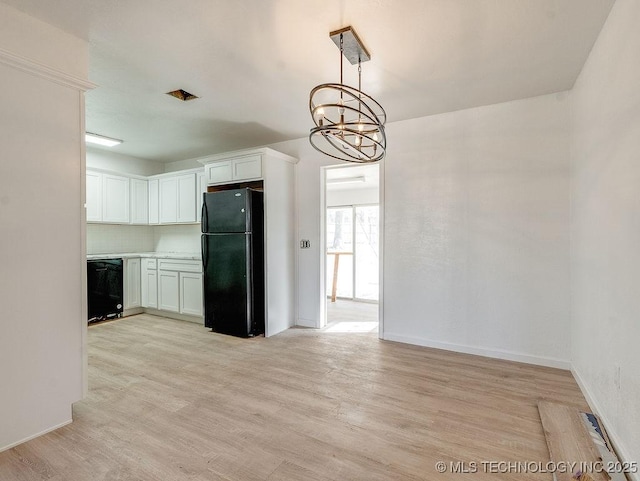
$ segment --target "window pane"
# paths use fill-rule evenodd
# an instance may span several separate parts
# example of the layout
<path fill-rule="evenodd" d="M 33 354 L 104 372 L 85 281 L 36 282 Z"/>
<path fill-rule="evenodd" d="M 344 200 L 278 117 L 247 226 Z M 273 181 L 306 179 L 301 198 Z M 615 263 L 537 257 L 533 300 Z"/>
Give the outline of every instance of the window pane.
<path fill-rule="evenodd" d="M 337 297 L 353 298 L 353 211 L 352 207 L 327 208 L 327 221 L 326 225 L 327 233 L 327 264 L 326 269 L 327 291 L 327 295 L 331 296 L 334 279 L 334 269 L 336 254 L 339 254 L 338 265 L 338 276 L 336 280 Z"/>
<path fill-rule="evenodd" d="M 356 278 L 355 297 L 361 299 L 378 301 L 379 290 L 379 206 L 357 206 L 355 209 L 355 223 L 356 257 L 355 262 Z"/>

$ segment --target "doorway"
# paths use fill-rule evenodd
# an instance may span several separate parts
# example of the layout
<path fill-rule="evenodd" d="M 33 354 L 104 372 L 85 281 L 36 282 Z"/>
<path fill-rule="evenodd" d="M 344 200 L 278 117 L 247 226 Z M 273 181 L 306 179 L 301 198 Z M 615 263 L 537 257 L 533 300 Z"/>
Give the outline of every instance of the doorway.
<path fill-rule="evenodd" d="M 325 248 L 323 262 L 324 266 L 325 310 L 324 329 L 328 332 L 379 332 L 380 274 L 381 259 L 380 244 L 380 168 L 378 164 L 365 165 L 332 167 L 325 169 L 324 182 L 324 223 L 323 236 Z"/>

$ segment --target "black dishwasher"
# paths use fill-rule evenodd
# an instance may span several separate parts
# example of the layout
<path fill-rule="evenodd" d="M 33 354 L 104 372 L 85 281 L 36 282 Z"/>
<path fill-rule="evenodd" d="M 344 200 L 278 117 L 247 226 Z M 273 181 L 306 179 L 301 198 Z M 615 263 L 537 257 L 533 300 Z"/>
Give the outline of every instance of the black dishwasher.
<path fill-rule="evenodd" d="M 93 259 L 87 261 L 88 316 L 88 321 L 93 322 L 121 316 L 123 311 L 123 261 L 120 257 L 116 259 Z"/>

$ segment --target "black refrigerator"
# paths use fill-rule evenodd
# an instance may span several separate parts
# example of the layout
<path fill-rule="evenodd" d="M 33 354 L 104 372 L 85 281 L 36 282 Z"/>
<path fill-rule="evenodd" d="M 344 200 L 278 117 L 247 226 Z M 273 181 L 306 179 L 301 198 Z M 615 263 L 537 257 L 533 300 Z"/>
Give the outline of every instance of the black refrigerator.
<path fill-rule="evenodd" d="M 216 332 L 241 337 L 252 337 L 264 333 L 265 325 L 264 248 L 264 231 L 263 192 L 248 188 L 243 188 L 203 194 L 202 221 L 202 252 L 204 279 L 204 325 Z"/>

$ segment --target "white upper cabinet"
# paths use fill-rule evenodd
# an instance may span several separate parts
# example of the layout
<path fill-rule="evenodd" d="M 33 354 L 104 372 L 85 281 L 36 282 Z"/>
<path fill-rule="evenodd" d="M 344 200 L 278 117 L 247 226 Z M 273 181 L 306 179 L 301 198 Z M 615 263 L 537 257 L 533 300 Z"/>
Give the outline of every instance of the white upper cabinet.
<path fill-rule="evenodd" d="M 170 223 L 177 223 L 177 180 L 174 176 L 167 178 L 161 178 L 159 181 L 159 221 L 161 224 Z"/>
<path fill-rule="evenodd" d="M 102 221 L 102 173 L 87 171 L 86 176 L 86 220 L 89 222 L 98 222 Z"/>
<path fill-rule="evenodd" d="M 148 180 L 136 179 L 131 178 L 130 181 L 130 224 L 141 224 L 145 225 L 149 223 L 149 205 Z"/>
<path fill-rule="evenodd" d="M 149 209 L 149 224 L 159 224 L 159 179 L 150 179 L 148 182 L 148 193 L 149 197 L 148 201 Z"/>
<path fill-rule="evenodd" d="M 245 180 L 258 179 L 262 177 L 262 155 L 249 155 L 251 156 L 242 157 L 232 160 L 233 174 L 234 180 Z"/>
<path fill-rule="evenodd" d="M 101 222 L 105 223 L 151 225 L 184 223 L 199 223 L 202 203 L 201 195 L 206 189 L 207 185 L 203 169 L 193 169 L 172 174 L 160 174 L 148 178 L 134 175 L 124 176 L 102 171 L 86 170 L 86 202 L 87 222 Z"/>
<path fill-rule="evenodd" d="M 209 184 L 215 184 L 228 183 L 233 181 L 233 170 L 232 163 L 229 159 L 229 161 L 221 161 L 212 163 L 205 166 L 207 180 Z"/>
<path fill-rule="evenodd" d="M 110 223 L 129 223 L 130 215 L 130 193 L 129 178 L 110 174 L 103 174 L 103 183 L 102 221 Z"/>
<path fill-rule="evenodd" d="M 203 194 L 207 192 L 207 183 L 206 178 L 204 172 L 199 172 L 196 177 L 197 181 L 196 182 L 197 184 L 196 188 L 197 200 L 196 220 L 199 224 L 201 222 L 203 202 Z"/>
<path fill-rule="evenodd" d="M 189 173 L 176 176 L 166 177 L 159 178 L 159 220 L 160 224 L 182 223 L 196 223 L 196 173 Z"/>
<path fill-rule="evenodd" d="M 176 178 L 177 182 L 177 223 L 192 223 L 196 222 L 196 209 L 197 205 L 196 192 L 196 174 L 194 173 L 181 175 Z"/>
<path fill-rule="evenodd" d="M 251 154 L 228 159 L 211 161 L 213 162 L 205 164 L 205 173 L 208 185 L 231 183 L 252 180 L 256 180 L 262 178 L 262 155 L 258 154 Z M 206 160 L 200 159 L 204 162 Z"/>

